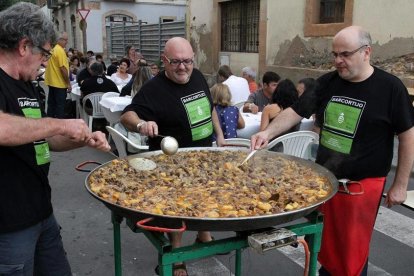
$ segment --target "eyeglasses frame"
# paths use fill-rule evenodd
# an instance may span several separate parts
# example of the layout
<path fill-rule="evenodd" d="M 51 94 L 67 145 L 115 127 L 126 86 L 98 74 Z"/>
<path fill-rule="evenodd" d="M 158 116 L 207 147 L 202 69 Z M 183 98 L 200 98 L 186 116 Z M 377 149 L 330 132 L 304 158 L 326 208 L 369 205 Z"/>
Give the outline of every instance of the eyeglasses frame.
<path fill-rule="evenodd" d="M 333 51 L 331 52 L 334 58 L 335 59 L 339 57 L 342 59 L 351 57 L 353 55 L 362 49 L 362 48 L 370 46 L 366 44 L 367 45 L 363 45 L 356 49 L 352 51 L 346 51 L 340 52 L 338 53 Z"/>
<path fill-rule="evenodd" d="M 189 66 L 193 65 L 194 61 L 194 59 L 192 58 L 182 60 L 176 59 L 171 59 L 166 56 L 164 56 L 166 60 L 167 60 L 169 64 L 175 67 L 177 67 L 181 65 L 182 63 L 185 66 Z M 178 63 L 176 64 L 172 64 L 176 62 Z"/>

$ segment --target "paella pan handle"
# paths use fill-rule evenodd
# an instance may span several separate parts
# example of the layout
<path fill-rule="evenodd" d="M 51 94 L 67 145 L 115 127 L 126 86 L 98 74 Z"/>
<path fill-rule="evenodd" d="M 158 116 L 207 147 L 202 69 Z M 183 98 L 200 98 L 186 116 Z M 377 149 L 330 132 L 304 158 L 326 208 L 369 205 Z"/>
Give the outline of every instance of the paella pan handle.
<path fill-rule="evenodd" d="M 150 217 L 139 221 L 136 223 L 137 227 L 138 227 L 145 230 L 152 231 L 167 233 L 180 233 L 185 231 L 187 227 L 186 226 L 184 221 L 182 221 L 182 227 L 177 229 L 166 228 L 154 226 L 145 225 L 146 223 L 151 221 L 155 218 L 152 217 Z"/>
<path fill-rule="evenodd" d="M 86 161 L 84 162 L 83 162 L 77 165 L 75 168 L 77 171 L 86 172 L 91 172 L 91 170 L 89 169 L 84 169 L 81 167 L 85 167 L 83 166 L 90 164 L 102 165 L 103 164 L 96 161 Z"/>

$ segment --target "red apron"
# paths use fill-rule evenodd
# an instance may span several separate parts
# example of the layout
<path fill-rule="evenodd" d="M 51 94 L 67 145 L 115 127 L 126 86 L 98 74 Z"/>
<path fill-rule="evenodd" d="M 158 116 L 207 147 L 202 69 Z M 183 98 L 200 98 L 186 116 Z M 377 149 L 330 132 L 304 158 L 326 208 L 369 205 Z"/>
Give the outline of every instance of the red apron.
<path fill-rule="evenodd" d="M 353 276 L 360 275 L 368 258 L 369 252 L 369 246 L 385 182 L 385 177 L 379 178 L 367 178 L 357 182 L 361 184 L 347 184 L 349 191 L 357 193 L 363 189 L 363 194 L 353 195 L 339 192 L 330 200 L 321 206 L 320 210 L 324 215 L 324 222 L 321 249 L 318 259 L 322 266 L 332 275 L 346 275 Z M 342 186 L 340 183 L 340 190 L 343 190 Z"/>

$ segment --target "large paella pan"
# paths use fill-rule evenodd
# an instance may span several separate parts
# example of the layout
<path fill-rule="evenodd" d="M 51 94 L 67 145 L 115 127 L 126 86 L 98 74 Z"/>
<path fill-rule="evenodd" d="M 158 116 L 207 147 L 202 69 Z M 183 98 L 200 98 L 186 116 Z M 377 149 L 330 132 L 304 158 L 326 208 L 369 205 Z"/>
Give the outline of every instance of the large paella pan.
<path fill-rule="evenodd" d="M 328 200 L 337 192 L 338 184 L 334 175 L 321 166 L 310 161 L 269 151 L 262 151 L 246 165 L 238 166 L 249 150 L 227 148 L 183 148 L 174 156 L 163 155 L 161 151 L 148 152 L 130 156 L 126 159 L 115 159 L 96 168 L 86 178 L 85 185 L 89 193 L 102 202 L 110 209 L 119 215 L 136 221 L 150 217 L 154 217 L 154 223 L 158 226 L 177 228 L 184 222 L 189 230 L 243 231 L 264 228 L 288 222 L 302 217 L 312 212 L 321 204 Z M 130 167 L 128 161 L 136 158 L 152 159 L 157 165 L 155 169 L 148 171 L 137 171 Z M 302 184 L 309 184 L 303 188 Z"/>

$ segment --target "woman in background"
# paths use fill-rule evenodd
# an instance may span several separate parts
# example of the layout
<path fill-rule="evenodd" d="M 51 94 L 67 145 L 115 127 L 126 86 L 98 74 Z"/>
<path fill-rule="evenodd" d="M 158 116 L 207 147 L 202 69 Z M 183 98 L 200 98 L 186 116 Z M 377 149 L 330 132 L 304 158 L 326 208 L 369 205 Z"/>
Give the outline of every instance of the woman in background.
<path fill-rule="evenodd" d="M 279 115 L 280 112 L 286 108 L 290 107 L 292 104 L 298 100 L 298 93 L 294 84 L 291 80 L 287 79 L 280 81 L 275 91 L 272 96 L 272 104 L 265 106 L 262 113 L 260 128 L 260 131 L 263 131 L 275 117 Z"/>
<path fill-rule="evenodd" d="M 127 71 L 130 65 L 130 61 L 128 59 L 124 58 L 122 59 L 121 59 L 119 67 L 117 72 L 111 75 L 111 80 L 118 86 L 125 86 L 130 80 L 132 76 L 132 75 L 127 73 Z"/>
<path fill-rule="evenodd" d="M 220 83 L 216 84 L 210 89 L 213 101 L 223 133 L 225 139 L 232 138 L 237 138 L 237 129 L 241 129 L 245 127 L 245 123 L 239 109 L 235 106 L 231 106 L 231 94 L 229 89 L 227 85 Z"/>

